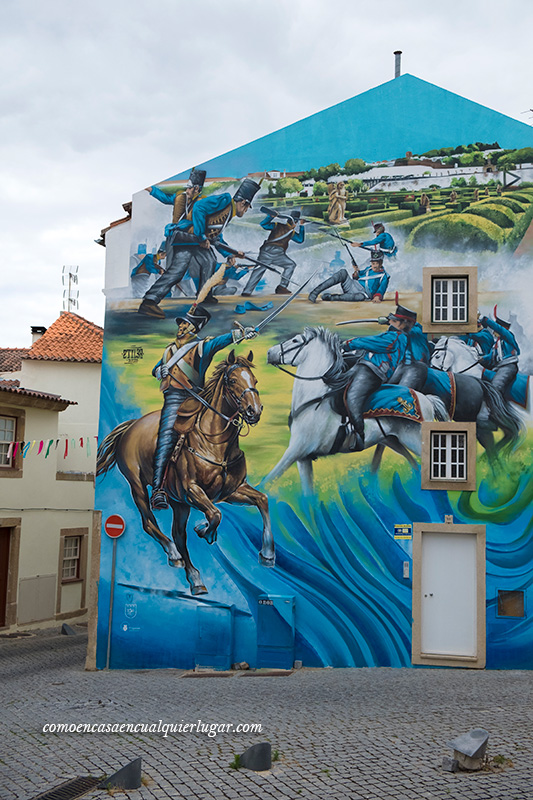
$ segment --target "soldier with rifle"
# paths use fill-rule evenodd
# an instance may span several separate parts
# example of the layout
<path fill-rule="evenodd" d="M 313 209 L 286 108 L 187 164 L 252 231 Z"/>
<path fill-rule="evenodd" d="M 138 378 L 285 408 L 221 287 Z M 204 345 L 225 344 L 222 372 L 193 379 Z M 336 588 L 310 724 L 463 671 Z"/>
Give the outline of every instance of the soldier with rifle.
<path fill-rule="evenodd" d="M 379 222 L 373 224 L 373 226 L 375 237 L 370 240 L 362 242 L 349 242 L 354 247 L 368 248 L 376 245 L 380 249 L 387 258 L 391 258 L 397 254 L 397 247 L 392 236 L 387 232 L 385 230 L 383 223 Z"/>
<path fill-rule="evenodd" d="M 277 267 L 282 270 L 280 282 L 276 288 L 274 293 L 286 295 L 291 293 L 288 286 L 296 265 L 295 261 L 288 256 L 287 251 L 290 242 L 293 241 L 298 244 L 303 243 L 305 237 L 304 222 L 301 218 L 301 212 L 295 209 L 291 210 L 288 215 L 278 215 L 276 211 L 263 206 L 260 210 L 267 214 L 260 224 L 264 230 L 269 231 L 269 235 L 259 250 L 258 264 L 253 271 L 242 293 L 242 297 L 250 297 L 267 269 L 271 267 Z"/>
<path fill-rule="evenodd" d="M 214 195 L 198 200 L 193 207 L 191 219 L 185 218 L 178 222 L 172 234 L 171 245 L 176 252 L 173 256 L 171 264 L 146 293 L 139 309 L 139 313 L 156 318 L 165 319 L 165 312 L 159 308 L 159 303 L 176 284 L 180 282 L 190 267 L 195 267 L 199 273 L 199 290 L 214 273 L 217 262 L 213 247 L 225 257 L 229 256 L 228 263 L 231 267 L 235 263 L 234 254 L 244 258 L 244 253 L 229 249 L 223 237 L 224 230 L 233 217 L 242 217 L 251 206 L 252 201 L 261 185 L 246 177 L 232 197 L 229 193 Z M 204 301 L 207 303 L 217 303 L 211 292 Z"/>

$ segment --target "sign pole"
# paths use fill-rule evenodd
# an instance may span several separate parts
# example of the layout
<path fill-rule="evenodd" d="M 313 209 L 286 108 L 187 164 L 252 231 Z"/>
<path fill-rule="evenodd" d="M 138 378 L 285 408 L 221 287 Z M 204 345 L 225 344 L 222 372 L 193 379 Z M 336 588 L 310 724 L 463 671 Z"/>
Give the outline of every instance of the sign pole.
<path fill-rule="evenodd" d="M 124 533 L 125 527 L 125 521 L 119 514 L 113 514 L 107 518 L 104 525 L 104 529 L 107 535 L 113 539 L 112 561 L 109 606 L 108 629 L 106 661 L 106 669 L 109 669 L 110 661 L 111 646 L 112 624 L 114 601 L 115 578 L 116 568 L 117 539 Z"/>
<path fill-rule="evenodd" d="M 115 580 L 116 562 L 117 539 L 115 537 L 113 541 L 112 562 L 110 595 L 109 608 L 108 631 L 106 665 L 106 669 L 109 669 L 111 645 L 111 630 L 113 613 Z"/>

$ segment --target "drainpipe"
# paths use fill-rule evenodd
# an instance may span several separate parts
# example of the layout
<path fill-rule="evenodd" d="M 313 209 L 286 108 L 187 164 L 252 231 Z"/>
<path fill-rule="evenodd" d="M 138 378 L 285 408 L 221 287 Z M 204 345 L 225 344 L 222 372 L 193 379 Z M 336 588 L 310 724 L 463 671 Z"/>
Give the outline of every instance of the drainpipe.
<path fill-rule="evenodd" d="M 394 77 L 396 78 L 400 77 L 401 71 L 401 59 L 402 51 L 398 50 L 394 51 L 395 59 L 395 75 Z"/>

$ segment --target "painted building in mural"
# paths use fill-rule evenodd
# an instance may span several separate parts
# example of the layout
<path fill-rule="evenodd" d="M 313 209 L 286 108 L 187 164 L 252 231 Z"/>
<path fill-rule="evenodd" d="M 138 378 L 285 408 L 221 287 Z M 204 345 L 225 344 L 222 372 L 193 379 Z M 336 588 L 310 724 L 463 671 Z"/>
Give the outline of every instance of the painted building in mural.
<path fill-rule="evenodd" d="M 104 520 L 118 513 L 126 527 L 119 539 L 102 536 L 96 665 L 119 668 L 208 666 L 222 669 L 244 660 L 252 667 L 291 667 L 295 659 L 310 667 L 443 665 L 500 668 L 532 668 L 531 417 L 529 383 L 533 355 L 530 281 L 533 246 L 533 128 L 407 74 L 282 130 L 139 191 L 125 207 L 128 216 L 106 228 L 106 313 L 96 496 Z"/>

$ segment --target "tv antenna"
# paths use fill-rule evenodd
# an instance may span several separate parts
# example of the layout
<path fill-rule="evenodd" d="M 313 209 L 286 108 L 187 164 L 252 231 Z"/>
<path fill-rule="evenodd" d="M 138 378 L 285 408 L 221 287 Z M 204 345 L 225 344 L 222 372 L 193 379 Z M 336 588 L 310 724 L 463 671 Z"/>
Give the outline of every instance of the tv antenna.
<path fill-rule="evenodd" d="M 68 311 L 72 311 L 79 308 L 79 290 L 76 288 L 78 284 L 78 266 L 63 266 L 62 271 L 62 283 L 64 287 L 63 294 L 63 310 Z"/>

